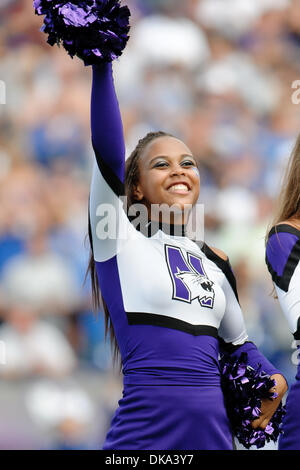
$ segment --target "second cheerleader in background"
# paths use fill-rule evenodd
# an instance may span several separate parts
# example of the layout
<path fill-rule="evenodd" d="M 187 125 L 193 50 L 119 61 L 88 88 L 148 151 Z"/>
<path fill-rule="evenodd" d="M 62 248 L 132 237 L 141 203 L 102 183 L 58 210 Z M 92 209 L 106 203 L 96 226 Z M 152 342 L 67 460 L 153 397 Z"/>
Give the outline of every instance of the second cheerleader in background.
<path fill-rule="evenodd" d="M 267 236 L 266 257 L 266 262 L 274 284 L 279 303 L 287 320 L 289 328 L 295 340 L 300 340 L 300 215 L 300 135 L 299 135 L 288 164 L 277 206 L 278 210 L 274 217 L 272 227 Z M 290 388 L 286 405 L 286 415 L 283 422 L 283 433 L 279 440 L 279 450 L 300 450 L 300 366 L 298 365 L 296 380 Z"/>

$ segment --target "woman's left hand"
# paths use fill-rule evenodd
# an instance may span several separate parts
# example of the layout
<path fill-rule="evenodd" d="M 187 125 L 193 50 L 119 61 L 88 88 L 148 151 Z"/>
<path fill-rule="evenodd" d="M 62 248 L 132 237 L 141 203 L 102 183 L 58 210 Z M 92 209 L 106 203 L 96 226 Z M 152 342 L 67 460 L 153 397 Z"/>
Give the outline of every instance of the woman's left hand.
<path fill-rule="evenodd" d="M 265 429 L 279 405 L 282 399 L 288 388 L 285 378 L 279 374 L 275 374 L 270 377 L 276 381 L 276 385 L 270 391 L 274 392 L 275 391 L 278 395 L 278 397 L 272 400 L 268 399 L 262 399 L 261 413 L 260 417 L 251 423 L 253 428 L 256 429 L 258 428 Z"/>

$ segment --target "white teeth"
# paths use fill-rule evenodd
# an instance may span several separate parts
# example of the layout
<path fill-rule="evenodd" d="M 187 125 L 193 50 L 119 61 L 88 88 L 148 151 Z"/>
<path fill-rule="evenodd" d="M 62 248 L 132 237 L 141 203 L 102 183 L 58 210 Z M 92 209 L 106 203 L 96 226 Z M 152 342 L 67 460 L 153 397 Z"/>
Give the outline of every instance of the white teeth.
<path fill-rule="evenodd" d="M 176 184 L 169 188 L 169 190 L 180 190 L 187 191 L 190 189 L 184 184 Z"/>

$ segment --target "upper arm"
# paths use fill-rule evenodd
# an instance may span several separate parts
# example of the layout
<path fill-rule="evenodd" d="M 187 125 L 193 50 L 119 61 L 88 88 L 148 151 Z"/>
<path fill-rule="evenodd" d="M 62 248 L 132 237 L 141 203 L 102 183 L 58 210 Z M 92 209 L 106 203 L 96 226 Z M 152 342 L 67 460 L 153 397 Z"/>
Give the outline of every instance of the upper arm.
<path fill-rule="evenodd" d="M 92 240 L 93 254 L 96 261 L 102 262 L 108 260 L 120 252 L 128 240 L 132 240 L 133 238 L 138 236 L 138 233 L 127 217 L 126 208 L 123 208 L 122 193 L 118 193 L 117 189 L 113 190 L 109 181 L 104 176 L 100 170 L 96 162 L 94 162 L 93 169 L 89 200 L 89 218 L 90 232 Z"/>
<path fill-rule="evenodd" d="M 226 305 L 224 315 L 220 324 L 219 331 L 219 335 L 226 343 L 230 343 L 234 345 L 239 345 L 244 343 L 248 338 L 243 314 L 237 297 L 233 288 L 232 284 L 225 275 L 222 286 L 225 295 L 226 301 Z"/>
<path fill-rule="evenodd" d="M 293 228 L 285 230 L 279 226 L 277 228 L 278 232 L 273 229 L 270 232 L 266 248 L 266 263 L 274 284 L 280 305 L 287 319 L 291 332 L 294 333 L 297 331 L 300 314 L 300 294 L 299 290 L 300 276 L 300 242 L 297 231 Z"/>
<path fill-rule="evenodd" d="M 248 339 L 243 314 L 239 302 L 238 294 L 236 286 L 236 280 L 227 255 L 222 251 L 218 249 L 210 247 L 205 244 L 203 250 L 207 257 L 217 265 L 222 272 L 222 288 L 225 296 L 226 302 L 225 312 L 219 327 L 219 335 L 226 343 L 230 343 L 234 345 L 239 345 L 244 343 Z"/>

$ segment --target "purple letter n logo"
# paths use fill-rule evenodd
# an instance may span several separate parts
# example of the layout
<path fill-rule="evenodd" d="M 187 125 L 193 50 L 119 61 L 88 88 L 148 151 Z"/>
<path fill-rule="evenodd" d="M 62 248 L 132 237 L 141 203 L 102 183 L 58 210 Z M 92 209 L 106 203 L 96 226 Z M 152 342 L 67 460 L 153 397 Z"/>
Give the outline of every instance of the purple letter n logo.
<path fill-rule="evenodd" d="M 165 245 L 166 259 L 173 286 L 173 294 L 172 298 L 178 300 L 190 303 L 195 299 L 197 299 L 202 307 L 213 308 L 215 294 L 213 288 L 213 282 L 207 278 L 205 271 L 204 271 L 201 258 L 191 254 L 192 253 L 187 253 L 187 259 L 184 258 L 182 251 L 179 247 Z"/>

